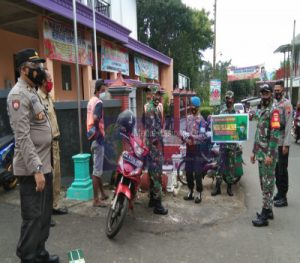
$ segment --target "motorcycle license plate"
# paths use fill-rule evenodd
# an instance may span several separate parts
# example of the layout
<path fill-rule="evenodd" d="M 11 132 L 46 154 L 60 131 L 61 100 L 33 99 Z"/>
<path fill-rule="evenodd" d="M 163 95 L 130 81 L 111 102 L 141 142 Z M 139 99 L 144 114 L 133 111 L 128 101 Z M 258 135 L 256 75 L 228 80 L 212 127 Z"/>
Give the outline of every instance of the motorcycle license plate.
<path fill-rule="evenodd" d="M 142 168 L 143 164 L 143 162 L 132 156 L 127 153 L 129 152 L 123 152 L 123 156 L 122 154 L 123 160 L 126 160 L 124 161 L 128 162 L 136 167 L 141 168 Z"/>

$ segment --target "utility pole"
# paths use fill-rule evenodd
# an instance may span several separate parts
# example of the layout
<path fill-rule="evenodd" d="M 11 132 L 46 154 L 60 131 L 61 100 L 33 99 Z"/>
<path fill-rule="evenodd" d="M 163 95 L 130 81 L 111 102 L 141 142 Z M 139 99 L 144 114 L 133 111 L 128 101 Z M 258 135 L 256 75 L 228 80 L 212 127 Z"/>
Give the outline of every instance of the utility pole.
<path fill-rule="evenodd" d="M 216 30 L 217 14 L 217 0 L 215 0 L 214 5 L 214 39 L 213 56 L 213 76 L 215 75 L 216 65 Z"/>
<path fill-rule="evenodd" d="M 295 48 L 295 32 L 296 24 L 296 20 L 294 20 L 293 31 L 292 49 L 291 51 L 290 68 L 290 88 L 288 96 L 288 99 L 291 101 L 292 92 L 293 88 L 294 72 L 294 68 L 295 62 L 294 64 Z"/>

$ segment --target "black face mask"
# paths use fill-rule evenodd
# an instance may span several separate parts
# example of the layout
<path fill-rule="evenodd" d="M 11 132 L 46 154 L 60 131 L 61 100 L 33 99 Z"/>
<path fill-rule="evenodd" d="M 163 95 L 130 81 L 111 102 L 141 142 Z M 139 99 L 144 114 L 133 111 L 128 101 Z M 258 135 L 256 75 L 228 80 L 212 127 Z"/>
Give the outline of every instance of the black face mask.
<path fill-rule="evenodd" d="M 154 105 L 157 106 L 158 106 L 159 102 L 160 102 L 159 99 L 154 99 Z"/>
<path fill-rule="evenodd" d="M 275 93 L 275 97 L 277 101 L 281 100 L 283 96 L 283 95 L 282 91 L 281 93 Z"/>
<path fill-rule="evenodd" d="M 40 67 L 36 68 L 29 68 L 29 71 L 27 77 L 36 85 L 40 85 L 40 76 L 42 73 L 42 71 Z M 38 72 L 37 73 L 36 77 L 34 77 L 34 71 Z"/>
<path fill-rule="evenodd" d="M 262 98 L 261 101 L 262 101 L 262 105 L 265 107 L 267 107 L 270 103 L 271 99 L 269 98 Z"/>
<path fill-rule="evenodd" d="M 233 103 L 228 101 L 226 103 L 227 108 L 228 108 L 232 107 Z"/>

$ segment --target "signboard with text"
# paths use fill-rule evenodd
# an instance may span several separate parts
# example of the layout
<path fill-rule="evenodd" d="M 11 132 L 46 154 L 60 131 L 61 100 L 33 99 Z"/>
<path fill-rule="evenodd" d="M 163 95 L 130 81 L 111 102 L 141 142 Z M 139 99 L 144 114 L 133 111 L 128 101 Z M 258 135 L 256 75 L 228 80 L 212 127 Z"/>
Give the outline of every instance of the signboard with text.
<path fill-rule="evenodd" d="M 122 75 L 126 75 L 129 76 L 129 59 L 128 50 L 117 45 L 111 42 L 102 39 L 101 44 L 101 69 L 102 71 L 113 72 L 121 72 Z"/>
<path fill-rule="evenodd" d="M 249 121 L 248 114 L 223 114 L 219 115 L 212 115 L 212 142 L 223 143 L 242 142 L 248 140 L 249 132 Z"/>
<path fill-rule="evenodd" d="M 134 55 L 136 56 L 134 56 L 135 75 L 149 79 L 156 80 L 160 79 L 159 78 L 159 69 L 157 64 L 150 61 L 139 56 Z"/>
<path fill-rule="evenodd" d="M 261 79 L 262 75 L 263 73 L 264 75 L 264 69 L 263 65 L 256 65 L 254 66 L 237 68 L 239 67 L 229 67 L 227 70 L 227 75 L 228 81 L 233 81 L 249 79 Z"/>
<path fill-rule="evenodd" d="M 210 81 L 210 100 L 209 105 L 212 106 L 216 106 L 221 104 L 221 80 L 220 80 L 215 79 Z"/>
<path fill-rule="evenodd" d="M 72 27 L 66 24 L 61 23 L 48 19 L 43 19 L 43 30 L 45 54 L 48 58 L 62 61 L 72 63 L 76 63 L 75 52 L 74 35 L 74 31 Z M 91 39 L 91 35 L 86 33 L 85 35 L 83 31 L 78 30 L 78 54 L 79 64 L 86 65 L 93 65 L 93 60 Z"/>

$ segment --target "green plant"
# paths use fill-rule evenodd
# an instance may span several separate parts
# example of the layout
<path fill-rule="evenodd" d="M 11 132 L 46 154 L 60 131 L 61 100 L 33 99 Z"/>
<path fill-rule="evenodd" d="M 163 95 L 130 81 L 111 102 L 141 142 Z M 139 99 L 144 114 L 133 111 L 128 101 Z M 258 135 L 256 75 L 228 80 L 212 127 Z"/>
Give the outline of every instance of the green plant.
<path fill-rule="evenodd" d="M 213 110 L 213 108 L 211 107 L 201 107 L 200 110 L 201 115 L 206 119 L 207 119 L 207 116 L 212 114 Z"/>

